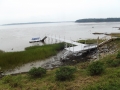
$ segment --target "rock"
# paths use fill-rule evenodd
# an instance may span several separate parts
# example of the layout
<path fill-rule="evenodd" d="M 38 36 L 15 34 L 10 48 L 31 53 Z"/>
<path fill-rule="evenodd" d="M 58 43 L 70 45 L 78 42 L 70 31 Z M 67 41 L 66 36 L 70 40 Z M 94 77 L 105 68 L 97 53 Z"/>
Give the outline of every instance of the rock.
<path fill-rule="evenodd" d="M 1 74 L 4 72 L 0 71 L 0 79 L 3 75 Z"/>
<path fill-rule="evenodd" d="M 32 66 L 33 66 L 33 64 L 29 65 Z"/>
<path fill-rule="evenodd" d="M 93 56 L 93 59 L 97 59 L 97 56 Z"/>

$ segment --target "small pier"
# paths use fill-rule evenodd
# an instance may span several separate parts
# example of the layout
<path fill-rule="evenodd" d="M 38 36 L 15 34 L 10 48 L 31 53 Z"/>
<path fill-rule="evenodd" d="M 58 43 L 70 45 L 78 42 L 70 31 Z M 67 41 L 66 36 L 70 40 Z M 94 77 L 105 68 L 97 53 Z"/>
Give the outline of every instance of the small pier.
<path fill-rule="evenodd" d="M 73 52 L 82 52 L 86 50 L 91 50 L 89 49 L 97 48 L 97 45 L 90 45 L 79 43 L 75 41 L 69 40 L 67 39 L 54 36 L 46 36 L 49 38 L 57 40 L 61 42 L 65 42 L 66 43 L 65 48 L 67 50 Z M 72 47 L 70 47 L 66 44 L 68 43 L 72 45 Z"/>

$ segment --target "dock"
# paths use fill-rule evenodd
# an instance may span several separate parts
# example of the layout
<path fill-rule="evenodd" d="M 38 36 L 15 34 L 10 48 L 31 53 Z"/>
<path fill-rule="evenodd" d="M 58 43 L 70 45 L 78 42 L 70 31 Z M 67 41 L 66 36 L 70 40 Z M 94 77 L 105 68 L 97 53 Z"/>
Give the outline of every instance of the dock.
<path fill-rule="evenodd" d="M 46 37 L 51 38 L 57 40 L 61 42 L 65 42 L 67 44 L 68 43 L 72 45 L 72 47 L 70 47 L 66 45 L 65 49 L 69 51 L 76 52 L 82 52 L 86 50 L 91 50 L 89 49 L 97 48 L 97 45 L 91 45 L 79 43 L 75 41 L 66 39 L 64 38 L 62 38 L 54 36 L 48 36 Z"/>

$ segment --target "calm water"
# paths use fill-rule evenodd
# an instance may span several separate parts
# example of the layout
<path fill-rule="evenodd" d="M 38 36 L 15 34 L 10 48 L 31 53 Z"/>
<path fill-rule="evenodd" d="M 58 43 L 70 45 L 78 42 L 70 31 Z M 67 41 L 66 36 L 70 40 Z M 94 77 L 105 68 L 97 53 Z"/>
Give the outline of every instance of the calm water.
<path fill-rule="evenodd" d="M 75 40 L 82 39 L 97 38 L 99 36 L 99 37 L 103 37 L 103 35 L 95 35 L 91 34 L 95 32 L 100 32 L 105 33 L 105 32 L 109 33 L 114 32 L 120 32 L 117 28 L 112 28 L 115 27 L 120 27 L 120 23 L 76 23 L 71 22 L 67 23 L 54 23 L 38 24 L 21 25 L 14 25 L 4 26 L 0 26 L 0 49 L 8 52 L 9 51 L 20 51 L 25 49 L 23 48 L 30 46 L 38 44 L 43 44 L 41 43 L 30 44 L 29 41 L 34 37 L 38 37 L 42 38 L 46 35 L 52 35 L 57 36 L 61 38 L 70 39 Z M 50 41 L 46 40 L 46 44 L 47 43 Z M 95 28 L 92 28 L 93 27 Z"/>

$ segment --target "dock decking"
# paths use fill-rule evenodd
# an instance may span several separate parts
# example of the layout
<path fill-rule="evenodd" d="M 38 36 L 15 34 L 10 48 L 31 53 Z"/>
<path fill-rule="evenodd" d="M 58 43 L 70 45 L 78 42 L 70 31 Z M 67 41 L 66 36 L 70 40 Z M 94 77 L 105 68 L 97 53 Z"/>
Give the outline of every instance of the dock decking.
<path fill-rule="evenodd" d="M 89 50 L 95 48 L 97 48 L 97 45 L 89 45 L 76 42 L 71 40 L 67 40 L 67 39 L 54 36 L 46 36 L 49 38 L 55 39 L 60 41 L 63 42 L 73 44 L 71 45 L 75 45 L 77 46 L 67 47 L 65 48 L 66 50 L 74 52 L 81 52 L 85 50 Z"/>

